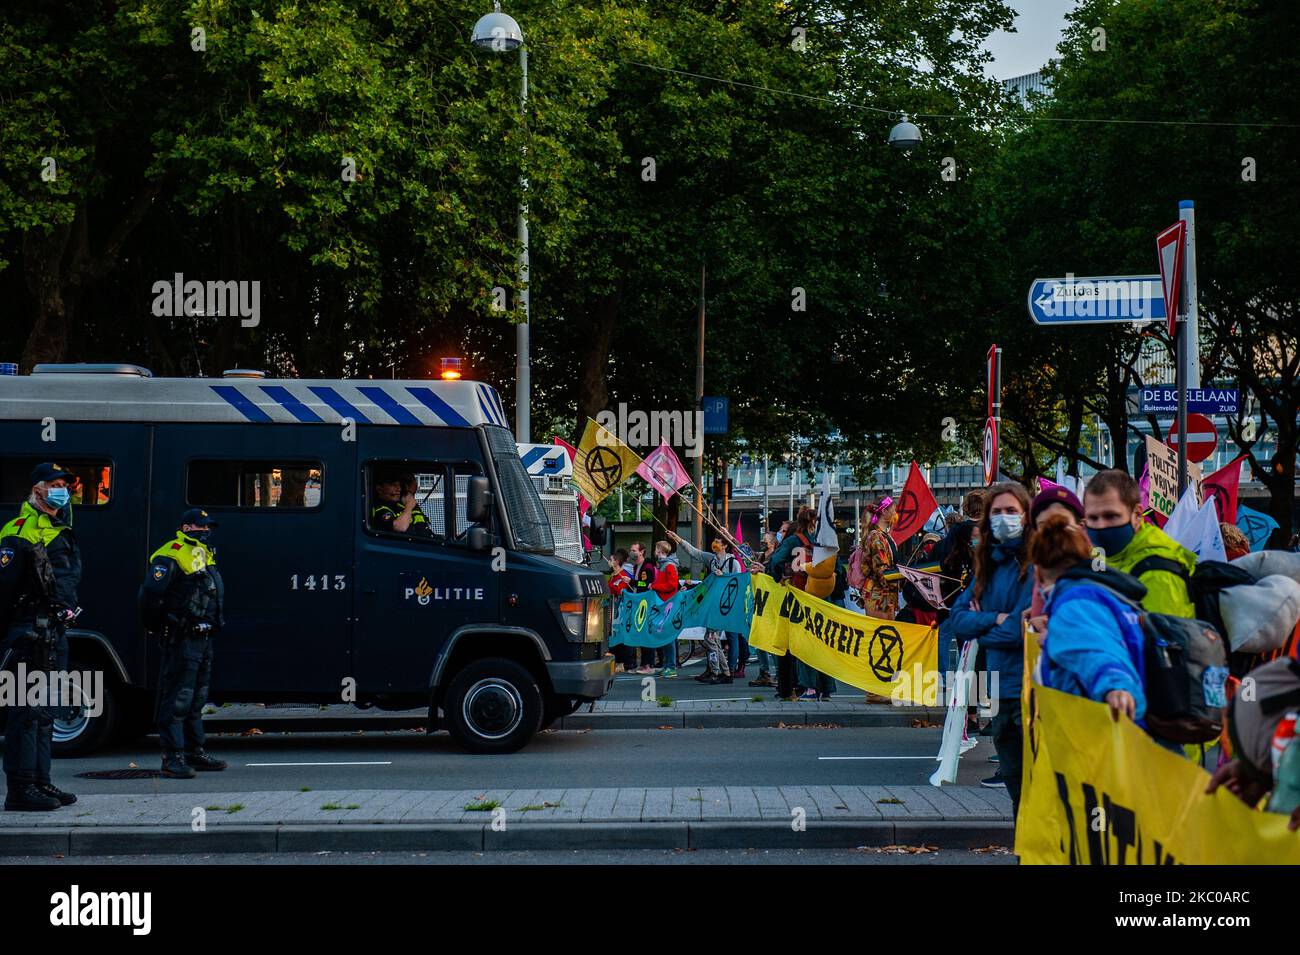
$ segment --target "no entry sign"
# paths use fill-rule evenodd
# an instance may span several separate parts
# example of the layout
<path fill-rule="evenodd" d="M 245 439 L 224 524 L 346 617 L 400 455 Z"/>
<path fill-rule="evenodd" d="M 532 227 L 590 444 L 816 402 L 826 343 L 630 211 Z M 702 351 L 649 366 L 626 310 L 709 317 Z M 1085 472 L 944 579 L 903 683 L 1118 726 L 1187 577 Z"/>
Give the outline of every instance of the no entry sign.
<path fill-rule="evenodd" d="M 1192 413 L 1187 415 L 1187 456 L 1189 461 L 1200 462 L 1209 458 L 1215 451 L 1219 438 L 1216 427 L 1210 419 L 1201 414 Z M 1166 441 L 1169 447 L 1176 449 L 1179 442 L 1178 431 L 1176 422 L 1171 428 Z"/>

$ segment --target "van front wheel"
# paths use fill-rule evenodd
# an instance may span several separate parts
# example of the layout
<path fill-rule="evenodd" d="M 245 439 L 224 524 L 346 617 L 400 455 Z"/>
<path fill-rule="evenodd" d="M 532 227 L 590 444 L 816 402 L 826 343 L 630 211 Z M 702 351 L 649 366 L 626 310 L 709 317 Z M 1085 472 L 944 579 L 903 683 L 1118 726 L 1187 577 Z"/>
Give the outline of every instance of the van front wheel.
<path fill-rule="evenodd" d="M 522 748 L 539 730 L 543 714 L 542 694 L 534 676 L 516 661 L 501 658 L 475 660 L 455 675 L 448 688 L 443 707 L 449 732 L 459 745 L 474 753 L 512 753 Z"/>

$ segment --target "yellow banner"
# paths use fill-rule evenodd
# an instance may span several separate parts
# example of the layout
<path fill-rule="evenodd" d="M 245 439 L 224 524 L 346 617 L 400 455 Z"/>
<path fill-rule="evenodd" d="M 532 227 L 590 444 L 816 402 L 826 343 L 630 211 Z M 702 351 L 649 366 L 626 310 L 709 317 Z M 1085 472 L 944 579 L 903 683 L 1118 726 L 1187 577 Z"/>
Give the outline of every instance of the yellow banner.
<path fill-rule="evenodd" d="M 574 462 L 573 480 L 582 494 L 595 507 L 614 489 L 634 474 L 642 459 L 617 437 L 592 419 L 588 419 Z"/>
<path fill-rule="evenodd" d="M 921 679 L 909 679 L 909 675 L 936 670 L 937 631 L 925 626 L 867 617 L 779 583 L 769 575 L 753 573 L 754 611 L 749 637 L 750 646 L 778 655 L 789 653 L 811 667 L 849 685 L 881 695 L 920 705 L 926 705 L 925 685 Z M 894 674 L 904 671 L 900 682 L 893 682 Z"/>
<path fill-rule="evenodd" d="M 1300 864 L 1300 833 L 1287 832 L 1288 816 L 1252 810 L 1224 789 L 1205 795 L 1210 776 L 1196 764 L 1157 745 L 1127 717 L 1114 722 L 1106 705 L 1043 687 L 1026 678 L 1023 700 L 1024 740 L 1023 794 L 1016 829 L 1016 852 L 1026 864 Z M 1034 635 L 1026 634 L 1027 677 L 1038 649 Z"/>

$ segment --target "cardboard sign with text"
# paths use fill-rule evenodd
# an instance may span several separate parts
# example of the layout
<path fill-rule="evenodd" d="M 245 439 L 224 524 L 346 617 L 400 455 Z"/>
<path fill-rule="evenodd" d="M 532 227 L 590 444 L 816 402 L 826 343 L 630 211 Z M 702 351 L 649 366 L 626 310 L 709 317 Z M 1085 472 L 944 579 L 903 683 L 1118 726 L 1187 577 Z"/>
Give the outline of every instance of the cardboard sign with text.
<path fill-rule="evenodd" d="M 1178 466 L 1177 451 L 1173 448 L 1168 447 L 1151 436 L 1146 436 L 1147 464 L 1150 483 L 1150 505 L 1155 512 L 1166 518 L 1170 516 L 1179 498 L 1178 483 Z M 1188 466 L 1189 481 L 1194 485 L 1199 486 L 1202 476 L 1200 466 L 1189 461 Z"/>

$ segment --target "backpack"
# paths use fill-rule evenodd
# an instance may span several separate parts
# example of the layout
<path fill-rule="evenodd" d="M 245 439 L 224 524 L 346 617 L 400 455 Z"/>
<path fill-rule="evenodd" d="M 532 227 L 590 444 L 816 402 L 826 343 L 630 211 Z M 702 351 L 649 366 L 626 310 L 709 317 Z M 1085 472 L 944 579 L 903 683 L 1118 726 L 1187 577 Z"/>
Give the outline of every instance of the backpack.
<path fill-rule="evenodd" d="M 855 590 L 861 592 L 866 582 L 866 578 L 863 566 L 865 555 L 864 548 L 859 544 L 850 555 L 845 576 L 847 585 Z"/>
<path fill-rule="evenodd" d="M 1145 722 L 1154 735 L 1175 743 L 1205 743 L 1216 739 L 1221 734 L 1227 698 L 1228 661 L 1226 644 L 1215 627 L 1205 621 L 1146 611 L 1142 606 L 1103 582 L 1097 581 L 1137 613 L 1143 636 L 1144 692 L 1147 698 Z"/>
<path fill-rule="evenodd" d="M 1208 622 L 1220 633 L 1226 632 L 1219 605 L 1219 594 L 1225 589 L 1236 586 L 1253 585 L 1257 582 L 1255 575 L 1244 569 L 1225 562 L 1208 560 L 1198 562 L 1193 573 L 1189 576 L 1184 566 L 1176 560 L 1158 556 L 1151 556 L 1137 562 L 1129 571 L 1132 576 L 1140 578 L 1144 573 L 1154 570 L 1165 571 L 1177 576 L 1185 582 L 1189 597 L 1194 605 L 1197 618 Z"/>

